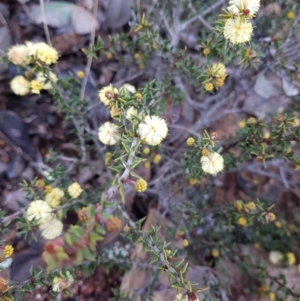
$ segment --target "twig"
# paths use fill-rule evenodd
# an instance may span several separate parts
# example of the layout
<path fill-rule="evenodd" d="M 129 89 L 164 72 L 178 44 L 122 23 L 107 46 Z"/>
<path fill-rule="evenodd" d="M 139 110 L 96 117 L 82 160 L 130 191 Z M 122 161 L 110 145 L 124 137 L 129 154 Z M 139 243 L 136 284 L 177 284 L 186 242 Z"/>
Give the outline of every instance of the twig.
<path fill-rule="evenodd" d="M 47 24 L 46 16 L 45 11 L 44 0 L 40 0 L 40 3 L 42 15 L 44 31 L 46 36 L 47 43 L 51 46 L 52 46 L 49 30 Z"/>
<path fill-rule="evenodd" d="M 89 56 L 87 62 L 85 70 L 85 76 L 82 83 L 80 94 L 80 99 L 83 100 L 84 98 L 86 88 L 88 79 L 89 77 L 91 67 L 93 58 L 92 56 Z M 91 46 L 93 46 L 95 42 L 95 39 L 96 27 L 94 28 L 92 28 L 90 38 L 91 42 Z M 93 15 L 96 19 L 98 9 L 98 5 L 99 1 L 94 1 L 93 10 Z"/>

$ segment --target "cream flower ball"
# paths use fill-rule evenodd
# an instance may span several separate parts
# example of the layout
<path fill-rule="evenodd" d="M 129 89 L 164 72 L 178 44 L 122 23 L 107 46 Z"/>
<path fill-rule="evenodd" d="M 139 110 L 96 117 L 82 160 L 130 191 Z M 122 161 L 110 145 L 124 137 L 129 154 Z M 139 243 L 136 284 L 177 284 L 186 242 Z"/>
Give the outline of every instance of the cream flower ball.
<path fill-rule="evenodd" d="M 18 65 L 27 65 L 29 60 L 28 61 L 29 55 L 29 50 L 27 46 L 25 45 L 16 45 L 12 47 L 11 47 L 7 53 L 7 56 L 8 58 L 13 64 Z"/>
<path fill-rule="evenodd" d="M 120 88 L 120 92 L 121 92 L 125 93 L 123 94 L 136 93 L 136 89 L 133 85 L 125 83 L 126 84 L 123 84 Z"/>
<path fill-rule="evenodd" d="M 68 272 L 67 270 L 66 275 L 63 275 L 61 272 L 61 277 L 54 277 L 52 284 L 52 290 L 56 292 L 60 292 L 64 290 L 70 286 L 74 281 L 74 279 L 72 275 L 71 275 L 69 271 Z"/>
<path fill-rule="evenodd" d="M 57 188 L 53 188 L 47 195 L 46 193 L 45 200 L 51 207 L 55 208 L 59 206 L 61 202 L 61 200 L 64 196 L 64 192 L 61 189 Z"/>
<path fill-rule="evenodd" d="M 57 62 L 58 58 L 58 52 L 54 48 L 43 42 L 34 43 L 28 42 L 26 44 L 29 50 L 29 54 L 33 56 L 37 61 L 40 61 L 48 65 L 50 65 Z"/>
<path fill-rule="evenodd" d="M 161 143 L 163 139 L 165 139 L 167 135 L 168 131 L 168 129 L 167 124 L 165 120 L 157 116 L 151 116 L 149 115 L 144 118 L 143 122 L 140 123 L 138 127 L 138 132 L 140 136 L 141 139 L 146 141 L 147 144 L 152 145 L 157 145 Z"/>
<path fill-rule="evenodd" d="M 119 93 L 117 88 L 115 88 L 110 84 L 111 85 L 102 88 L 99 92 L 99 96 L 100 100 L 103 104 L 107 106 L 109 105 L 111 101 L 114 101 L 118 99 Z"/>
<path fill-rule="evenodd" d="M 106 122 L 101 126 L 99 128 L 98 133 L 98 137 L 100 141 L 104 144 L 109 145 L 113 145 L 117 143 L 120 140 L 121 136 L 119 131 L 118 126 L 110 122 Z"/>
<path fill-rule="evenodd" d="M 80 183 L 75 182 L 73 183 L 68 187 L 68 191 L 69 195 L 73 198 L 78 198 L 81 194 L 83 190 L 82 189 L 79 184 Z"/>
<path fill-rule="evenodd" d="M 35 219 L 35 220 L 39 220 L 39 223 L 43 222 L 43 220 L 51 216 L 52 209 L 51 208 L 48 204 L 48 203 L 42 200 L 38 200 L 31 202 L 26 211 L 26 216 L 27 220 L 31 221 Z"/>
<path fill-rule="evenodd" d="M 224 160 L 222 156 L 219 153 L 215 152 L 213 153 L 212 153 L 207 156 L 202 156 L 200 160 L 201 166 L 203 171 L 206 173 L 213 175 L 217 174 L 217 173 L 222 171 L 224 168 Z"/>
<path fill-rule="evenodd" d="M 248 42 L 250 41 L 253 30 L 252 24 L 248 21 L 243 18 L 239 17 L 235 17 L 237 18 L 227 20 L 224 27 L 224 36 L 225 38 L 230 40 L 230 42 L 234 44 L 238 44 Z"/>
<path fill-rule="evenodd" d="M 62 222 L 53 216 L 49 216 L 51 217 L 47 217 L 39 226 L 39 230 L 41 231 L 41 235 L 47 240 L 52 240 L 61 235 L 63 229 L 63 225 Z"/>
<path fill-rule="evenodd" d="M 13 93 L 17 95 L 23 96 L 29 93 L 30 91 L 31 86 L 30 82 L 26 80 L 24 76 L 20 75 L 16 76 L 10 81 L 10 87 Z"/>
<path fill-rule="evenodd" d="M 282 262 L 283 258 L 284 257 L 282 253 L 277 251 L 270 251 L 269 254 L 269 259 L 271 263 L 276 265 Z"/>
<path fill-rule="evenodd" d="M 219 62 L 218 63 L 214 63 L 211 67 L 211 70 L 210 70 L 213 75 L 214 76 L 218 78 L 220 78 L 225 79 L 227 75 L 226 70 L 226 68 L 224 64 Z"/>
<path fill-rule="evenodd" d="M 250 12 L 247 14 L 243 14 L 247 17 L 253 17 L 258 11 L 260 7 L 260 0 L 230 0 L 228 8 L 227 8 L 229 12 L 235 15 L 241 13 L 239 12 L 244 12 L 247 10 Z"/>
<path fill-rule="evenodd" d="M 137 119 L 135 118 L 142 119 L 144 115 L 144 113 L 142 112 L 138 113 L 137 109 L 136 109 L 132 106 L 127 110 L 126 115 L 126 119 L 132 121 L 137 121 Z"/>
<path fill-rule="evenodd" d="M 42 87 L 42 89 L 46 90 L 50 90 L 52 87 L 52 82 L 56 83 L 58 79 L 56 75 L 52 72 L 50 71 L 48 79 L 42 72 L 38 72 L 36 79 L 37 80 L 41 83 Z"/>

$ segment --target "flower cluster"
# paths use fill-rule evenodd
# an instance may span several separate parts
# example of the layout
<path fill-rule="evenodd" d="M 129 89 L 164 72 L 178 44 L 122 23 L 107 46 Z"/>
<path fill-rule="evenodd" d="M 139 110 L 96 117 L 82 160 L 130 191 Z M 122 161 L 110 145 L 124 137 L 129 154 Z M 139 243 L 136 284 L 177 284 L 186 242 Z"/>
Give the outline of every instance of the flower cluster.
<path fill-rule="evenodd" d="M 25 66 L 23 65 L 28 65 L 34 61 L 36 61 L 40 65 L 44 64 L 49 65 L 57 62 L 58 58 L 58 52 L 54 48 L 43 42 L 39 42 L 35 43 L 31 42 L 28 42 L 23 45 L 15 45 L 11 47 L 7 53 L 8 58 L 13 64 L 18 65 Z"/>
<path fill-rule="evenodd" d="M 50 71 L 49 73 L 49 77 L 47 77 L 40 72 L 37 75 L 35 79 L 30 80 L 26 79 L 23 75 L 18 75 L 13 78 L 10 83 L 10 87 L 13 92 L 17 95 L 23 96 L 26 95 L 31 92 L 31 93 L 36 94 L 40 94 L 41 90 L 48 90 L 52 89 L 52 83 L 53 83 L 57 82 L 58 78 L 57 77 L 54 73 Z"/>
<path fill-rule="evenodd" d="M 223 63 L 217 62 L 219 63 L 214 63 L 212 66 L 207 69 L 206 73 L 208 78 L 204 83 L 204 88 L 205 90 L 210 92 L 211 91 L 215 88 L 216 89 L 220 88 L 223 85 L 227 75 L 225 66 Z"/>
<path fill-rule="evenodd" d="M 34 43 L 28 42 L 23 45 L 15 45 L 10 48 L 7 53 L 8 60 L 16 65 L 23 66 L 30 65 L 30 64 L 42 66 L 45 65 L 50 65 L 58 61 L 58 52 L 52 47 L 43 42 Z M 42 72 L 38 72 L 35 78 L 31 78 L 30 71 L 25 77 L 22 75 L 18 75 L 13 78 L 10 83 L 10 87 L 13 92 L 17 95 L 23 96 L 29 93 L 40 94 L 41 90 L 50 90 L 52 87 L 52 83 L 57 82 L 58 78 L 53 72 L 49 71 L 46 77 Z"/>
<path fill-rule="evenodd" d="M 39 200 L 31 202 L 26 211 L 26 217 L 28 221 L 36 221 L 37 225 L 38 225 L 40 230 L 43 237 L 50 240 L 55 238 L 59 236 L 62 232 L 63 226 L 62 222 L 56 218 L 54 214 L 52 213 L 52 209 L 47 201 Z"/>
<path fill-rule="evenodd" d="M 137 125 L 137 132 L 141 139 L 143 141 L 151 145 L 158 145 L 166 138 L 168 131 L 167 122 L 163 119 L 154 115 L 147 115 L 146 117 L 142 107 L 138 110 L 135 106 L 131 106 L 125 110 L 125 118 L 133 124 Z M 121 113 L 120 103 L 124 102 L 123 97 L 129 97 L 136 92 L 135 87 L 127 84 L 124 84 L 119 90 L 111 85 L 102 88 L 99 92 L 99 97 L 101 102 L 110 109 L 110 113 L 112 118 L 120 116 L 122 112 Z M 115 124 L 110 122 L 106 122 L 98 128 L 98 138 L 103 144 L 110 145 L 115 145 L 121 138 L 121 129 Z"/>
<path fill-rule="evenodd" d="M 230 0 L 227 9 L 228 13 L 230 14 L 230 18 L 225 22 L 224 30 L 223 31 L 224 37 L 228 40 L 233 44 L 239 44 L 244 43 L 250 41 L 253 30 L 253 26 L 249 20 L 255 16 L 258 11 L 260 7 L 260 0 Z"/>

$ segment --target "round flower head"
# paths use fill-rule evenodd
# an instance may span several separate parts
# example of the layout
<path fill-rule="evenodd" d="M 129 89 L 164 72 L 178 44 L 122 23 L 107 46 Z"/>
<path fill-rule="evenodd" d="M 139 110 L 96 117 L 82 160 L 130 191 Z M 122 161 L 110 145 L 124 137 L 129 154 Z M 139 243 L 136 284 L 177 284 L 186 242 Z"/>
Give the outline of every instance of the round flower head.
<path fill-rule="evenodd" d="M 141 192 L 140 193 L 145 191 L 146 190 L 147 190 L 148 183 L 143 179 L 141 178 L 137 180 L 135 184 L 135 189 L 137 192 Z"/>
<path fill-rule="evenodd" d="M 283 254 L 277 251 L 270 251 L 269 254 L 269 259 L 271 263 L 276 265 L 280 263 L 283 259 Z"/>
<path fill-rule="evenodd" d="M 123 92 L 125 94 L 136 93 L 136 88 L 132 85 L 128 84 L 124 84 L 120 87 L 120 91 L 121 93 Z"/>
<path fill-rule="evenodd" d="M 36 94 L 40 94 L 40 90 L 41 91 L 43 87 L 41 82 L 38 80 L 32 80 L 30 83 L 31 89 L 31 93 Z"/>
<path fill-rule="evenodd" d="M 214 175 L 223 170 L 224 168 L 224 160 L 222 156 L 219 153 L 215 152 L 213 153 L 212 153 L 207 156 L 202 156 L 200 160 L 202 169 L 204 172 L 209 174 Z"/>
<path fill-rule="evenodd" d="M 47 218 L 39 225 L 39 230 L 41 231 L 41 235 L 46 239 L 48 240 L 52 240 L 61 235 L 63 229 L 63 225 L 61 221 L 52 216 L 51 216 Z"/>
<path fill-rule="evenodd" d="M 226 69 L 225 65 L 219 62 L 220 63 L 217 63 L 213 64 L 211 68 L 210 67 L 210 72 L 213 76 L 218 78 L 225 79 L 227 75 L 226 73 Z"/>
<path fill-rule="evenodd" d="M 239 17 L 237 17 L 233 19 L 228 19 L 225 24 L 224 31 L 224 36 L 225 38 L 230 40 L 230 42 L 234 44 L 238 44 L 248 42 L 250 41 L 252 32 L 253 32 L 253 28 L 251 23 L 243 18 Z"/>
<path fill-rule="evenodd" d="M 117 143 L 120 139 L 121 138 L 120 133 L 118 129 L 118 126 L 110 122 L 106 122 L 101 126 L 99 128 L 98 133 L 98 137 L 100 141 L 104 144 L 109 145 L 113 145 Z"/>
<path fill-rule="evenodd" d="M 111 85 L 104 87 L 99 91 L 99 96 L 100 100 L 103 104 L 107 106 L 109 105 L 111 101 L 114 101 L 118 99 L 118 90 Z"/>
<path fill-rule="evenodd" d="M 240 13 L 240 12 L 244 14 L 243 15 L 250 18 L 254 16 L 258 11 L 260 7 L 260 0 L 230 0 L 229 3 L 230 6 L 227 9 L 231 14 L 236 15 Z"/>
<path fill-rule="evenodd" d="M 52 284 L 52 290 L 56 292 L 61 292 L 67 288 L 74 282 L 74 278 L 73 277 L 68 270 L 66 273 L 66 275 L 61 274 L 61 277 L 54 277 Z"/>
<path fill-rule="evenodd" d="M 30 55 L 32 55 L 38 62 L 42 62 L 48 65 L 50 65 L 58 61 L 58 53 L 54 48 L 43 42 L 39 42 L 37 43 L 27 43 L 27 46 L 29 50 Z"/>
<path fill-rule="evenodd" d="M 52 87 L 52 82 L 56 83 L 58 79 L 56 75 L 52 72 L 50 70 L 49 76 L 46 77 L 42 72 L 39 72 L 37 75 L 36 80 L 38 80 L 42 86 L 42 89 L 46 90 L 50 90 Z"/>
<path fill-rule="evenodd" d="M 48 204 L 48 203 L 42 200 L 37 200 L 33 202 L 31 202 L 26 211 L 26 216 L 27 220 L 31 221 L 35 219 L 35 220 L 39 220 L 39 224 L 40 223 L 45 219 L 49 217 L 50 217 L 52 209 L 51 208 Z"/>
<path fill-rule="evenodd" d="M 144 115 L 143 112 L 138 113 L 137 109 L 136 109 L 132 106 L 127 110 L 126 115 L 126 119 L 130 120 L 131 121 L 137 121 L 137 119 L 142 119 Z"/>
<path fill-rule="evenodd" d="M 68 192 L 71 197 L 74 198 L 78 198 L 81 194 L 83 190 L 82 189 L 78 183 L 76 182 L 72 184 L 68 187 Z"/>
<path fill-rule="evenodd" d="M 9 257 L 12 256 L 14 249 L 12 246 L 13 245 L 6 245 L 3 250 L 3 253 L 5 257 Z"/>
<path fill-rule="evenodd" d="M 24 76 L 20 75 L 18 75 L 13 78 L 10 83 L 10 87 L 13 93 L 17 95 L 23 96 L 29 93 L 30 91 L 30 82 L 25 79 Z"/>
<path fill-rule="evenodd" d="M 17 65 L 27 65 L 29 60 L 28 61 L 29 55 L 29 51 L 27 46 L 23 45 L 14 45 L 16 46 L 11 47 L 7 54 L 8 59 L 14 64 Z"/>
<path fill-rule="evenodd" d="M 57 188 L 53 188 L 45 197 L 45 201 L 53 208 L 55 208 L 59 206 L 61 202 L 61 200 L 64 196 L 64 193 L 61 189 Z"/>
<path fill-rule="evenodd" d="M 149 145 L 156 145 L 160 144 L 162 140 L 166 138 L 168 131 L 168 129 L 167 124 L 165 120 L 157 116 L 149 116 L 149 115 L 144 118 L 143 122 L 140 123 L 138 127 L 138 131 L 141 139 L 146 141 Z"/>

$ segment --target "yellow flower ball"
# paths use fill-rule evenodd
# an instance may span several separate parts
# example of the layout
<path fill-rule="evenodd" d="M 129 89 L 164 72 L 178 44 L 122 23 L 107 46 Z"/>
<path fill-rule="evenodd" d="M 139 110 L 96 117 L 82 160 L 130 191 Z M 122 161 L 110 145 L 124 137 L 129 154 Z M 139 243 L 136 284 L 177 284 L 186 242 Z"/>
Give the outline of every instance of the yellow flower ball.
<path fill-rule="evenodd" d="M 243 120 L 238 123 L 239 128 L 244 128 L 246 126 L 246 122 Z"/>
<path fill-rule="evenodd" d="M 82 207 L 78 212 L 78 216 L 79 220 L 83 223 L 87 222 L 87 221 L 89 218 L 88 210 L 87 207 Z"/>
<path fill-rule="evenodd" d="M 280 221 L 277 221 L 274 223 L 275 227 L 280 228 L 282 227 L 282 225 Z"/>
<path fill-rule="evenodd" d="M 149 155 L 150 153 L 150 148 L 149 147 L 145 147 L 143 150 L 143 152 L 145 155 Z"/>
<path fill-rule="evenodd" d="M 83 190 L 82 189 L 79 184 L 80 183 L 75 182 L 73 183 L 69 186 L 67 190 L 68 190 L 69 195 L 73 198 L 78 198 L 81 194 Z"/>
<path fill-rule="evenodd" d="M 242 200 L 238 200 L 234 202 L 234 207 L 237 212 L 241 212 L 244 206 L 244 204 Z"/>
<path fill-rule="evenodd" d="M 209 149 L 207 148 L 203 148 L 201 152 L 202 156 L 205 156 L 206 157 L 210 155 L 211 153 Z"/>
<path fill-rule="evenodd" d="M 210 49 L 208 48 L 204 48 L 203 50 L 203 54 L 206 56 L 210 53 Z"/>
<path fill-rule="evenodd" d="M 247 224 L 247 219 L 244 217 L 240 217 L 238 220 L 238 224 L 242 226 L 246 226 Z"/>
<path fill-rule="evenodd" d="M 275 301 L 276 299 L 276 294 L 273 292 L 269 292 L 268 296 L 270 301 Z"/>
<path fill-rule="evenodd" d="M 148 185 L 146 181 L 143 179 L 138 179 L 136 182 L 135 186 L 135 190 L 138 192 L 140 192 L 140 193 L 145 191 L 146 190 Z"/>
<path fill-rule="evenodd" d="M 195 142 L 195 139 L 193 137 L 189 137 L 186 142 L 187 145 L 189 146 L 193 146 Z"/>
<path fill-rule="evenodd" d="M 212 83 L 210 82 L 204 84 L 204 89 L 209 92 L 213 90 L 214 87 Z"/>
<path fill-rule="evenodd" d="M 226 68 L 224 64 L 220 62 L 213 64 L 210 68 L 209 73 L 213 76 L 217 78 L 223 79 L 223 83 L 227 75 L 226 70 Z"/>
<path fill-rule="evenodd" d="M 61 200 L 64 196 L 64 192 L 61 189 L 57 188 L 53 188 L 50 193 L 46 194 L 45 199 L 46 202 L 53 208 L 55 208 L 59 206 L 61 202 Z"/>
<path fill-rule="evenodd" d="M 31 92 L 31 93 L 36 94 L 40 94 L 40 92 L 43 88 L 43 87 L 42 83 L 38 80 L 33 80 L 30 82 Z"/>
<path fill-rule="evenodd" d="M 144 166 L 146 168 L 150 168 L 151 167 L 151 163 L 149 161 L 145 161 Z"/>
<path fill-rule="evenodd" d="M 76 73 L 77 78 L 82 79 L 85 77 L 85 72 L 81 70 L 78 70 Z"/>
<path fill-rule="evenodd" d="M 156 164 L 160 162 L 162 157 L 160 156 L 162 155 L 156 154 L 153 159 L 153 163 Z"/>
<path fill-rule="evenodd" d="M 295 254 L 291 252 L 289 252 L 288 254 L 287 252 L 287 257 L 289 265 L 294 265 L 296 262 L 297 261 L 296 258 Z"/>
<path fill-rule="evenodd" d="M 197 179 L 193 178 L 190 178 L 189 181 L 189 185 L 192 186 L 196 185 L 197 183 Z"/>
<path fill-rule="evenodd" d="M 250 202 L 246 204 L 245 203 L 244 209 L 246 212 L 250 212 L 255 210 L 256 208 L 256 204 L 254 202 Z"/>
<path fill-rule="evenodd" d="M 288 18 L 286 19 L 293 20 L 294 20 L 296 15 L 295 16 L 295 12 L 291 11 L 289 11 L 286 16 Z"/>
<path fill-rule="evenodd" d="M 214 258 L 218 258 L 220 254 L 219 255 L 219 250 L 215 249 L 212 249 L 211 253 Z"/>
<path fill-rule="evenodd" d="M 187 247 L 189 245 L 189 241 L 187 239 L 183 239 L 182 243 L 183 247 Z"/>
<path fill-rule="evenodd" d="M 215 87 L 218 88 L 222 87 L 224 84 L 224 79 L 222 78 L 216 78 L 215 81 Z"/>
<path fill-rule="evenodd" d="M 4 255 L 5 257 L 9 257 L 13 254 L 14 248 L 10 245 L 6 245 L 3 250 Z"/>
<path fill-rule="evenodd" d="M 276 215 L 275 214 L 270 212 L 270 213 L 267 214 L 267 220 L 272 222 L 272 221 L 276 220 Z"/>
<path fill-rule="evenodd" d="M 38 64 L 41 62 L 46 63 L 44 64 L 50 65 L 57 62 L 58 58 L 58 52 L 52 47 L 43 42 L 33 43 L 28 42 L 30 43 L 27 43 L 27 46 L 31 55 L 35 58 Z"/>

